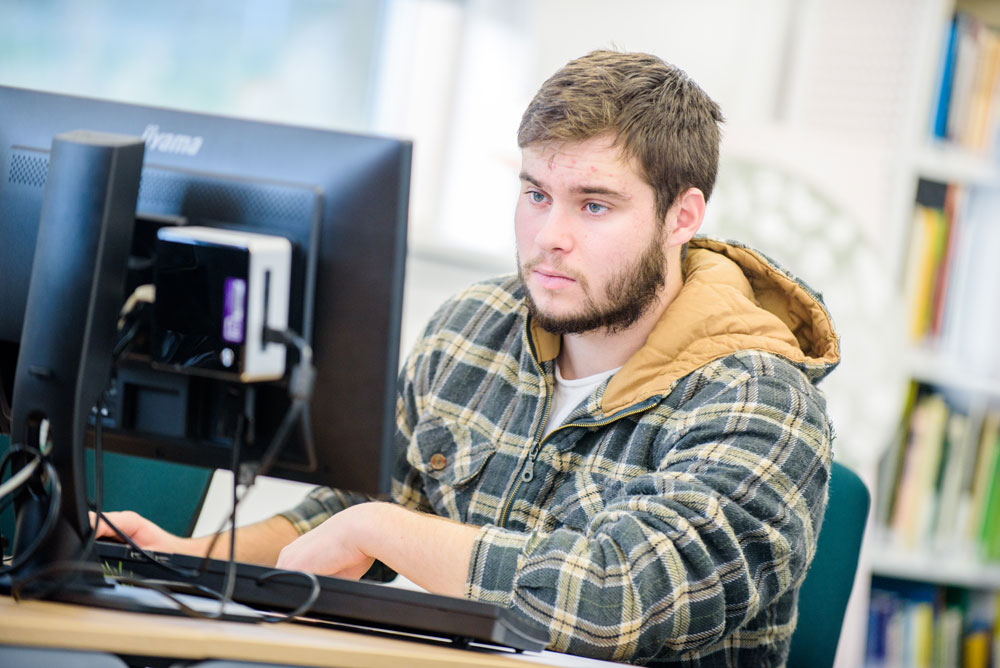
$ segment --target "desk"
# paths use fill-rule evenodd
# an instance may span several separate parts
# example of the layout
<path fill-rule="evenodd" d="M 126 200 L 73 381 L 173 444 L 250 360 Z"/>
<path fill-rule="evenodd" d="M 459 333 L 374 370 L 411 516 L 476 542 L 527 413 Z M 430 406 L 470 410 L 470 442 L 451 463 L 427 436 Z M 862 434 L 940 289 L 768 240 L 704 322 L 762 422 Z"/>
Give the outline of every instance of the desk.
<path fill-rule="evenodd" d="M 134 613 L 45 601 L 16 601 L 6 596 L 0 596 L 0 645 L 15 645 L 98 651 L 124 655 L 166 657 L 193 660 L 214 658 L 305 666 L 335 666 L 347 668 L 440 668 L 450 667 L 523 668 L 534 665 L 582 668 L 607 668 L 621 665 L 550 652 L 516 654 L 499 651 L 469 650 L 334 629 L 294 624 L 258 624 L 196 619 L 188 617 Z"/>

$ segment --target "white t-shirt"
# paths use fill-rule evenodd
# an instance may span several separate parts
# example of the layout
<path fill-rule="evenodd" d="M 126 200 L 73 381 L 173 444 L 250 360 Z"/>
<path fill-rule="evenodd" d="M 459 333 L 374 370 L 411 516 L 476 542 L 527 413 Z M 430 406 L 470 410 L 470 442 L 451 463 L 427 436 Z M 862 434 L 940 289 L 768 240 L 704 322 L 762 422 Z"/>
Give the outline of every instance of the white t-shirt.
<path fill-rule="evenodd" d="M 550 413 L 545 430 L 545 435 L 562 425 L 566 417 L 587 397 L 602 383 L 618 371 L 621 367 L 616 368 L 586 377 L 572 380 L 565 380 L 561 375 L 558 363 L 555 363 L 555 383 Z"/>

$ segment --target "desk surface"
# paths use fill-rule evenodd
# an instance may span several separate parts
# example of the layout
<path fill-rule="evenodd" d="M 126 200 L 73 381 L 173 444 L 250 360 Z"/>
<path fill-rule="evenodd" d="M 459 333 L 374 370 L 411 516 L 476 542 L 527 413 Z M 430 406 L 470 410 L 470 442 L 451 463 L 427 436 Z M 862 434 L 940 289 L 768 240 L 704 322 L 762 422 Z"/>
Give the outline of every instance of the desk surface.
<path fill-rule="evenodd" d="M 499 651 L 468 650 L 334 629 L 294 624 L 254 624 L 126 612 L 44 601 L 16 601 L 6 596 L 0 596 L 0 644 L 36 646 L 100 651 L 126 655 L 166 657 L 195 660 L 214 658 L 311 666 L 341 666 L 348 668 L 449 667 L 524 668 L 531 665 L 590 667 L 619 665 L 549 652 L 516 654 Z"/>

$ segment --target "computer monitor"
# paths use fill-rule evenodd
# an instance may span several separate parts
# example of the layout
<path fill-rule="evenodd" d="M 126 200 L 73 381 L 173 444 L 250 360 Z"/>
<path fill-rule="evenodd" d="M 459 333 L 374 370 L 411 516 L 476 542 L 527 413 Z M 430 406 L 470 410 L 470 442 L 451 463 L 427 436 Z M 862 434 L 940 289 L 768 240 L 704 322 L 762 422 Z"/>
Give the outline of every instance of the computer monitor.
<path fill-rule="evenodd" d="M 12 400 L 18 345 L 33 333 L 22 331 L 53 137 L 77 129 L 140 136 L 145 142 L 131 253 L 123 295 L 148 282 L 156 232 L 166 226 L 200 226 L 284 237 L 291 242 L 291 280 L 288 325 L 312 344 L 316 374 L 311 401 L 311 425 L 317 460 L 310 467 L 302 435 L 294 432 L 268 475 L 371 493 L 388 491 L 393 436 L 411 149 L 408 141 L 327 130 L 297 127 L 11 88 L 0 87 L 0 381 L 4 396 Z M 289 408 L 287 372 L 282 380 L 247 384 L 169 369 L 157 364 L 139 340 L 119 359 L 101 419 L 104 447 L 114 451 L 209 467 L 230 467 L 235 414 L 249 411 L 253 418 L 243 439 L 245 460 L 260 456 Z"/>

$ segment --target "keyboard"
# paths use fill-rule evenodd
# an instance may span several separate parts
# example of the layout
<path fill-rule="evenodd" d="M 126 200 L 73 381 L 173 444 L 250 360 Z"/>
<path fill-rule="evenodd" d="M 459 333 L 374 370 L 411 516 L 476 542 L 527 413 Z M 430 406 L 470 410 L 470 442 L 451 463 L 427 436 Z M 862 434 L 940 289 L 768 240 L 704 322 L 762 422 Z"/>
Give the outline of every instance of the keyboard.
<path fill-rule="evenodd" d="M 509 648 L 518 651 L 542 651 L 549 641 L 545 630 L 513 610 L 489 603 L 404 589 L 366 581 L 355 581 L 336 577 L 316 576 L 321 588 L 317 599 L 302 617 L 363 628 L 435 637 L 462 646 L 471 642 Z M 125 544 L 97 541 L 97 557 L 113 573 L 199 585 L 222 592 L 229 561 L 210 559 L 195 578 L 181 577 L 160 564 L 167 563 L 179 569 L 199 570 L 205 561 L 202 557 L 176 554 L 152 553 L 157 563 L 152 562 Z M 311 594 L 313 586 L 306 578 L 291 572 L 263 579 L 264 575 L 276 573 L 272 568 L 237 562 L 232 601 L 255 609 L 279 613 L 288 613 L 298 608 Z"/>

